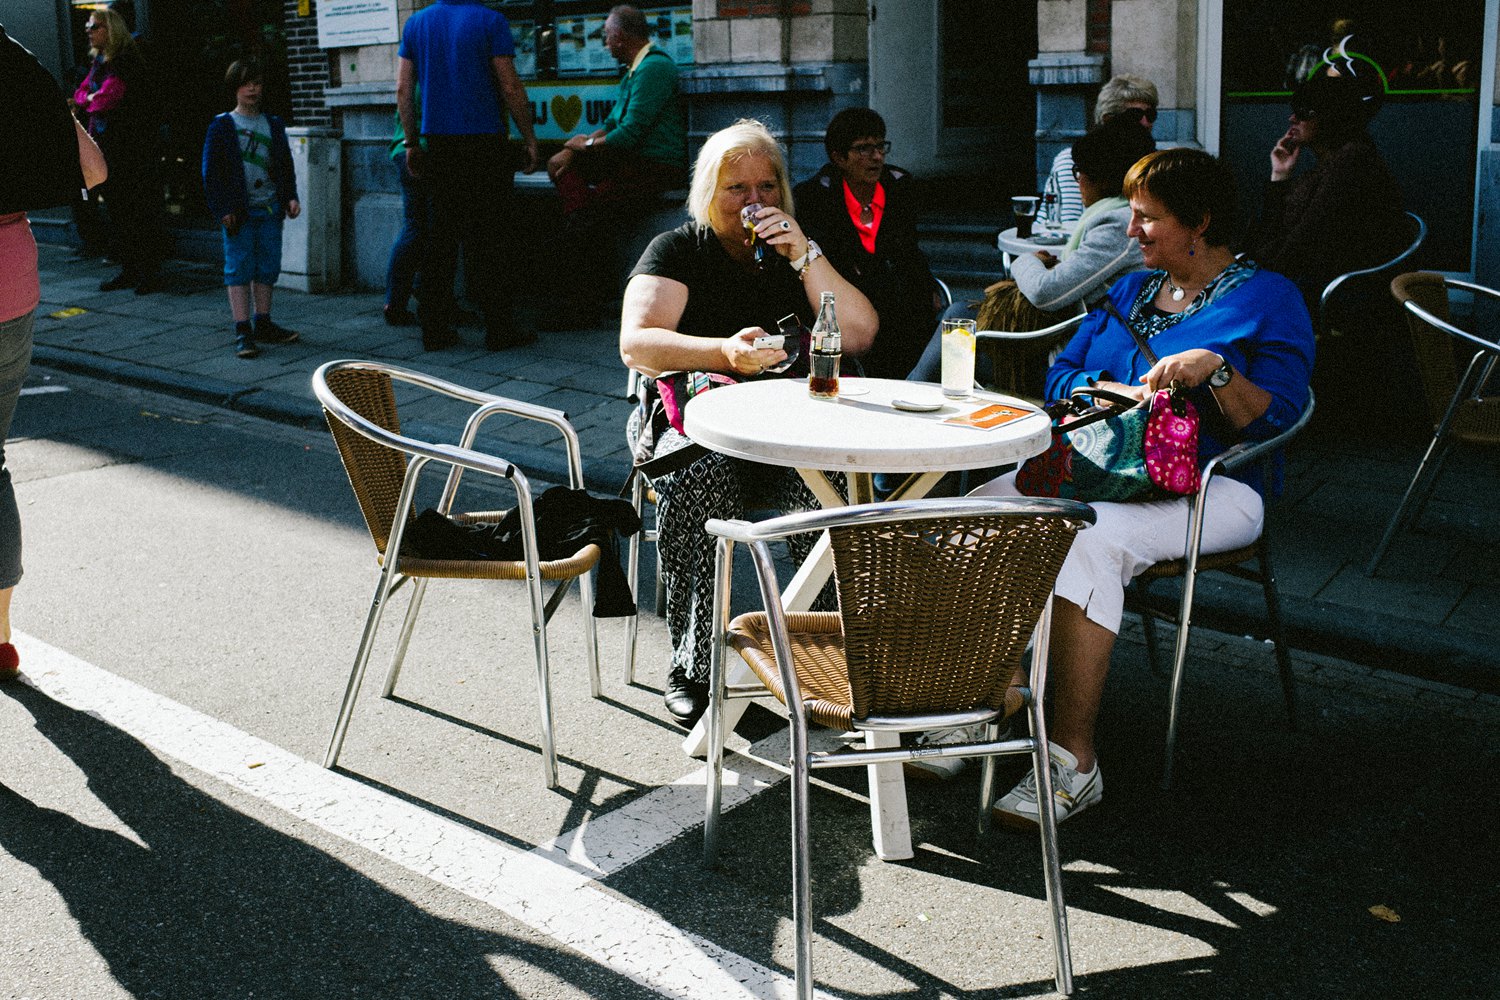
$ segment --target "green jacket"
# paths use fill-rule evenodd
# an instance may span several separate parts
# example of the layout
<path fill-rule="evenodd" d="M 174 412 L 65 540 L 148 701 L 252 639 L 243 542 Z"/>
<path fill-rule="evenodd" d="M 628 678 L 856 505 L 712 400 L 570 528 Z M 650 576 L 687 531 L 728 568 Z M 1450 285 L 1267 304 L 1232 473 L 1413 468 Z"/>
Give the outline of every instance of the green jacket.
<path fill-rule="evenodd" d="M 615 106 L 603 124 L 605 144 L 632 151 L 646 159 L 680 167 L 686 164 L 686 139 L 684 123 L 677 96 L 678 71 L 671 58 L 663 51 L 652 46 L 634 71 L 629 71 L 621 81 Z"/>

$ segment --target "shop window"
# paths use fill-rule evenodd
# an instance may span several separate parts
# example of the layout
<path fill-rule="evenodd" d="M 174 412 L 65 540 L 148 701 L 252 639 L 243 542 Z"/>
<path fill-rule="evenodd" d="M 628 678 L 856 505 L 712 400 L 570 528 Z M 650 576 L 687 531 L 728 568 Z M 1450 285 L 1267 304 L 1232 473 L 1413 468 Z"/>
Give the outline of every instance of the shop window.
<path fill-rule="evenodd" d="M 1445 4 L 1396 5 L 1378 0 L 1281 2 L 1277 0 L 1223 0 L 1221 154 L 1237 169 L 1248 210 L 1257 212 L 1269 170 L 1269 151 L 1286 129 L 1290 89 L 1299 80 L 1333 66 L 1339 73 L 1372 76 L 1386 97 L 1369 131 L 1401 185 L 1408 208 L 1423 216 L 1430 228 L 1423 266 L 1462 272 L 1470 269 L 1484 12 L 1484 0 L 1455 0 Z"/>

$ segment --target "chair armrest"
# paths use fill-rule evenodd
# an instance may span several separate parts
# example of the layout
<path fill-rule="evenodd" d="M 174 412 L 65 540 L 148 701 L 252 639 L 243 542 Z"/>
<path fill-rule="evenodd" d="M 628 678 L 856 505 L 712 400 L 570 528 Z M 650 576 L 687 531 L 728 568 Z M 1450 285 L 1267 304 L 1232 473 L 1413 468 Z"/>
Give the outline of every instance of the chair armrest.
<path fill-rule="evenodd" d="M 1424 322 L 1450 335 L 1489 353 L 1500 355 L 1500 342 L 1488 340 L 1478 335 L 1465 330 L 1441 318 L 1422 307 L 1413 300 L 1407 300 L 1402 303 L 1407 310 Z M 1500 292 L 1486 287 L 1456 280 L 1450 279 L 1445 284 L 1500 300 Z"/>
<path fill-rule="evenodd" d="M 916 521 L 963 515 L 1008 514 L 1019 516 L 1065 516 L 1089 524 L 1095 522 L 1095 512 L 1088 505 L 1070 500 L 1024 497 L 958 497 L 874 503 L 795 513 L 757 522 L 711 519 L 705 523 L 705 532 L 743 544 L 780 540 L 800 533 L 827 530 L 871 521 L 886 522 Z"/>
<path fill-rule="evenodd" d="M 978 330 L 975 337 L 981 340 L 1014 341 L 1022 342 L 1041 339 L 1059 335 L 1079 326 L 1086 317 L 1085 311 L 1060 322 L 1035 331 L 1010 331 Z"/>
<path fill-rule="evenodd" d="M 1274 437 L 1260 441 L 1241 441 L 1213 458 L 1206 464 L 1201 478 L 1205 482 L 1220 470 L 1231 471 L 1258 459 L 1266 458 L 1276 450 L 1282 448 L 1306 426 L 1314 411 L 1316 401 L 1310 388 L 1308 402 L 1294 424 Z"/>

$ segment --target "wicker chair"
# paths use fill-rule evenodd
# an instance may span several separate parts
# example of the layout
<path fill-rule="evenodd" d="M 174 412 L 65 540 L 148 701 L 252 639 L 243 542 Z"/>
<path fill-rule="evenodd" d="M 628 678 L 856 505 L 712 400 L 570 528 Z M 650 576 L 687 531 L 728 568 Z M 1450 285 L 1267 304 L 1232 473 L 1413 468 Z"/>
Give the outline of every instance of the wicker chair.
<path fill-rule="evenodd" d="M 567 559 L 544 561 L 539 559 L 529 480 L 518 467 L 502 459 L 475 451 L 471 446 L 484 420 L 499 414 L 534 420 L 555 427 L 565 442 L 571 486 L 582 489 L 582 470 L 578 437 L 563 412 L 471 390 L 419 373 L 375 362 L 334 360 L 317 368 L 312 381 L 373 540 L 381 572 L 325 759 L 326 768 L 336 765 L 386 602 L 402 585 L 413 582 L 410 602 L 382 692 L 388 698 L 394 688 L 430 578 L 524 581 L 528 589 L 541 713 L 541 754 L 546 787 L 557 787 L 546 626 L 574 579 L 580 582 L 592 694 L 599 697 L 598 648 L 591 581 L 587 574 L 602 557 L 598 546 L 589 544 Z M 402 554 L 403 533 L 413 521 L 413 501 L 420 474 L 430 461 L 450 468 L 437 510 L 449 514 L 464 470 L 508 480 L 515 491 L 522 522 L 524 559 L 516 561 L 424 559 Z M 393 382 L 397 381 L 473 405 L 458 445 L 427 443 L 402 434 Z M 496 522 L 504 516 L 504 511 L 452 515 L 462 523 Z M 559 581 L 553 595 L 543 602 L 543 579 Z"/>
<path fill-rule="evenodd" d="M 1500 291 L 1430 272 L 1412 272 L 1392 280 L 1392 292 L 1405 310 L 1417 358 L 1417 363 L 1435 433 L 1366 568 L 1366 575 L 1374 576 L 1398 530 L 1408 521 L 1415 528 L 1441 474 L 1443 464 L 1454 442 L 1491 447 L 1500 446 L 1500 396 L 1484 396 L 1500 359 L 1500 338 L 1487 338 L 1461 329 L 1450 321 L 1448 290 L 1452 289 L 1492 300 L 1500 300 Z M 1474 352 L 1462 376 L 1458 375 L 1454 348 Z"/>
<path fill-rule="evenodd" d="M 1029 753 L 1038 780 L 1045 879 L 1053 926 L 1057 989 L 1067 995 L 1073 988 L 1052 802 L 1049 748 L 1042 712 L 1052 585 L 1076 532 L 1094 520 L 1093 510 L 1076 502 L 1025 498 L 962 498 L 870 504 L 784 516 L 758 523 L 710 520 L 706 526 L 717 542 L 705 858 L 711 866 L 717 855 L 723 756 L 725 698 L 764 695 L 757 684 L 725 690 L 725 648 L 732 645 L 769 691 L 790 708 L 791 739 L 793 878 L 797 997 L 812 998 L 809 850 L 809 772 L 820 767 L 868 766 L 877 833 L 880 829 L 875 790 L 881 771 L 924 756 L 983 757 L 980 828 L 987 828 L 994 792 L 993 757 Z M 841 613 L 784 613 L 768 543 L 802 532 L 825 530 L 832 540 Z M 750 548 L 766 610 L 743 615 L 726 624 L 734 544 Z M 899 747 L 899 733 L 985 724 L 984 741 L 914 749 Z M 865 734 L 866 750 L 828 754 L 808 751 L 808 722 Z M 1029 704 L 1032 736 L 1000 740 L 998 723 Z M 1008 687 L 1033 634 L 1031 689 Z"/>
<path fill-rule="evenodd" d="M 1169 717 L 1162 788 L 1171 787 L 1182 685 L 1186 668 L 1192 609 L 1197 575 L 1206 571 L 1218 571 L 1261 584 L 1266 604 L 1270 637 L 1274 646 L 1290 727 L 1296 728 L 1295 684 L 1281 617 L 1276 577 L 1270 554 L 1270 511 L 1259 538 L 1250 546 L 1217 553 L 1200 553 L 1209 482 L 1216 475 L 1261 462 L 1263 481 L 1269 485 L 1275 472 L 1275 459 L 1296 434 L 1304 428 L 1314 412 L 1315 401 L 1310 389 L 1307 405 L 1293 425 L 1269 440 L 1238 443 L 1208 462 L 1202 473 L 1200 488 L 1190 513 L 1187 529 L 1187 552 L 1183 558 L 1156 563 L 1133 580 L 1126 594 L 1126 607 L 1141 616 L 1149 664 L 1158 675 L 1156 620 L 1163 619 L 1177 626 L 1169 699 Z M 1156 581 L 1176 577 L 1183 581 L 1176 617 L 1161 611 L 1151 600 L 1150 589 Z"/>

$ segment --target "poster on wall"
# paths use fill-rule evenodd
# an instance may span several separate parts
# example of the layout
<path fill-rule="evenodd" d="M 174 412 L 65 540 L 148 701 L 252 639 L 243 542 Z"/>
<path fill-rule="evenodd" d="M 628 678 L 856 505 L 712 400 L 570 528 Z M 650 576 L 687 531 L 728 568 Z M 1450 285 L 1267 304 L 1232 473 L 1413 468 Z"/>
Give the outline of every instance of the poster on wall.
<path fill-rule="evenodd" d="M 318 5 L 318 21 L 319 47 L 326 49 L 392 43 L 399 40 L 396 0 L 322 0 Z"/>
<path fill-rule="evenodd" d="M 531 21 L 511 21 L 510 25 L 515 49 L 514 66 L 518 75 L 524 79 L 534 78 L 536 74 L 536 36 L 535 23 Z"/>
<path fill-rule="evenodd" d="M 694 61 L 692 24 L 692 7 L 679 7 L 652 12 L 655 30 L 655 44 L 666 52 L 677 65 L 692 65 Z"/>
<path fill-rule="evenodd" d="M 555 20 L 555 30 L 557 42 L 557 65 L 559 74 L 579 74 L 587 71 L 587 60 L 585 54 L 585 23 L 582 17 L 560 17 Z"/>
<path fill-rule="evenodd" d="M 613 74 L 619 72 L 619 65 L 604 43 L 604 32 L 605 16 L 586 17 L 585 47 L 586 65 L 587 72 L 591 74 Z"/>

